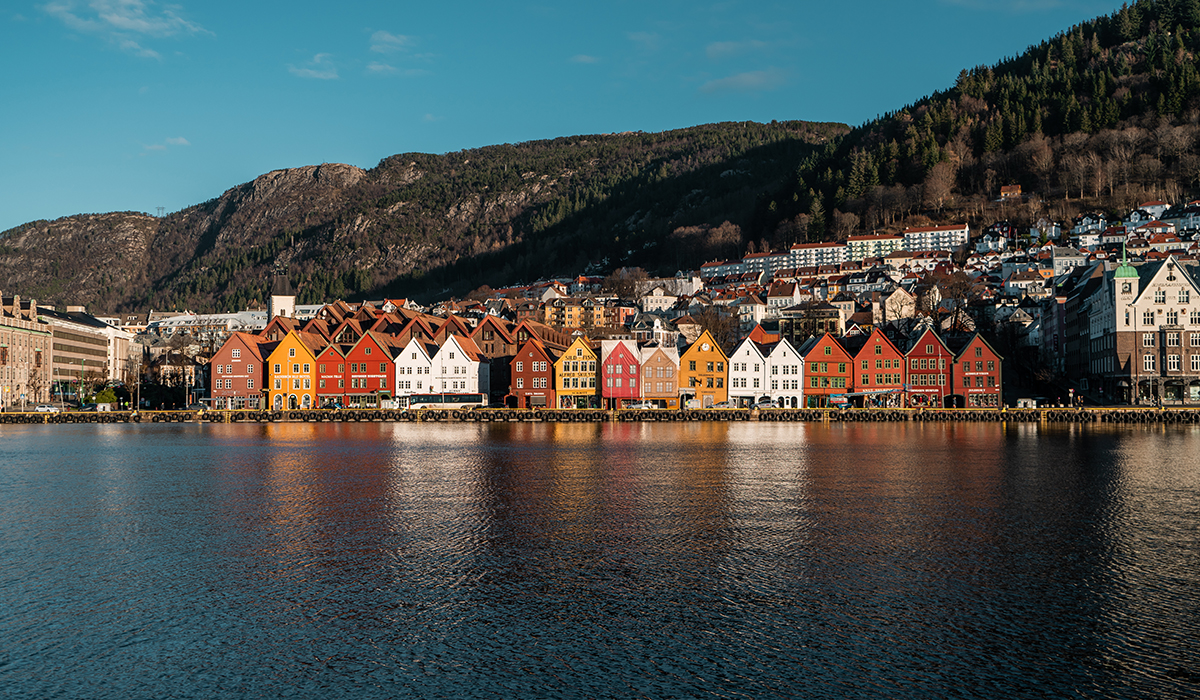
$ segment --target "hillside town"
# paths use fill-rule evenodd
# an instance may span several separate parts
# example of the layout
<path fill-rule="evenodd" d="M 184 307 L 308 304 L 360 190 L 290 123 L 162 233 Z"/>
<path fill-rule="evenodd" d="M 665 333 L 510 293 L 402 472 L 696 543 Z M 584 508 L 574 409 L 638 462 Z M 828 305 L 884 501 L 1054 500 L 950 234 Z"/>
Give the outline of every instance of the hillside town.
<path fill-rule="evenodd" d="M 105 317 L 71 305 L 60 311 L 17 296 L 4 296 L 0 324 L 0 402 L 6 410 L 46 402 L 81 402 L 106 388 L 143 406 L 202 405 L 216 409 L 403 408 L 418 394 L 479 394 L 482 404 L 517 408 L 896 407 L 1000 407 L 1037 394 L 1050 403 L 1177 405 L 1200 403 L 1200 290 L 1196 280 L 1200 201 L 1178 206 L 1156 201 L 1143 203 L 1118 222 L 1097 211 L 1067 223 L 1044 220 L 1025 230 L 1004 221 L 974 231 L 966 224 L 908 228 L 898 235 L 864 235 L 706 263 L 698 270 L 655 279 L 638 269 L 621 269 L 606 277 L 582 275 L 496 290 L 481 287 L 466 300 L 447 299 L 423 307 L 410 300 L 386 299 L 299 305 L 286 274 L 275 274 L 268 308 L 224 314 L 160 312 Z"/>

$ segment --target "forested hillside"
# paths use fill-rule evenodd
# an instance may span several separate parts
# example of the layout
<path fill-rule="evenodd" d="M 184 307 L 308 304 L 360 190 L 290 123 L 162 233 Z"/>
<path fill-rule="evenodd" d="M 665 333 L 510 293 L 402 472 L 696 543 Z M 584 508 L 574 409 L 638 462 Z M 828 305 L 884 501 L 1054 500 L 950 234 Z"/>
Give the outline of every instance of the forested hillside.
<path fill-rule="evenodd" d="M 753 231 L 774 244 L 842 237 L 855 231 L 894 226 L 912 216 L 979 221 L 1001 216 L 1030 222 L 1042 216 L 1065 218 L 1086 208 L 1126 208 L 1149 198 L 1177 201 L 1200 185 L 1200 158 L 1196 153 L 1200 99 L 1197 52 L 1200 47 L 1200 0 L 1146 0 L 1071 29 L 997 65 L 961 71 L 955 86 L 862 126 L 799 165 L 792 182 L 760 206 Z M 1020 184 L 1026 193 L 1037 193 L 1021 207 L 990 207 L 1001 185 Z"/>

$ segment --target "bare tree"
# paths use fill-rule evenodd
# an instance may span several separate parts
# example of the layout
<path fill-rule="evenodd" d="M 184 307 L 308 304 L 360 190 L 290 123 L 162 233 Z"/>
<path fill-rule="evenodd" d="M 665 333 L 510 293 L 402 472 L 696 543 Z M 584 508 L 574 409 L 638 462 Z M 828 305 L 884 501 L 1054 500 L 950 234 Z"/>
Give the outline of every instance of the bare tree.
<path fill-rule="evenodd" d="M 727 355 L 734 349 L 739 339 L 738 335 L 739 323 L 736 315 L 723 312 L 721 307 L 707 306 L 700 312 L 691 316 L 701 328 L 709 331 L 713 338 L 721 347 Z"/>
<path fill-rule="evenodd" d="M 931 168 L 923 184 L 923 202 L 926 206 L 935 208 L 940 212 L 950 197 L 955 180 L 955 167 L 947 162 L 941 162 Z"/>
<path fill-rule="evenodd" d="M 650 277 L 640 266 L 634 268 L 620 268 L 605 278 L 602 283 L 602 289 L 623 300 L 632 300 L 637 298 L 640 292 L 640 285 Z"/>
<path fill-rule="evenodd" d="M 854 213 L 848 212 L 844 213 L 836 209 L 833 212 L 834 231 L 837 241 L 844 241 L 848 236 L 858 230 L 860 222 L 860 217 Z"/>

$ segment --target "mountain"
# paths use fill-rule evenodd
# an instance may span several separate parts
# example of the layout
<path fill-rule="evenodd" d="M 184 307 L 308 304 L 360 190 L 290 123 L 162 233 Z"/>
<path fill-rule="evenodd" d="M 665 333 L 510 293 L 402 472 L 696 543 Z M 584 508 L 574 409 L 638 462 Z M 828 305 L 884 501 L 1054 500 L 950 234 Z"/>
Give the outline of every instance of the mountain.
<path fill-rule="evenodd" d="M 499 145 L 442 155 L 404 154 L 389 157 L 369 171 L 335 163 L 271 172 L 211 200 L 160 219 L 137 213 L 96 214 L 33 222 L 0 234 L 0 288 L 40 300 L 89 304 L 95 310 L 157 309 L 231 310 L 264 300 L 271 268 L 286 269 L 303 302 L 362 296 L 460 297 L 475 288 L 633 265 L 668 274 L 710 260 L 760 250 L 939 221 L 1032 224 L 1043 218 L 1064 220 L 1092 208 L 1124 210 L 1146 200 L 1187 201 L 1200 186 L 1200 66 L 1200 0 L 1144 0 L 1075 27 L 999 63 L 962 70 L 954 86 L 858 127 L 807 122 L 723 123 L 659 133 L 608 134 Z M 1000 186 L 1018 184 L 1027 195 L 1020 201 L 996 202 Z"/>
<path fill-rule="evenodd" d="M 1044 216 L 1063 220 L 1091 208 L 1125 210 L 1147 200 L 1180 201 L 1200 184 L 1200 157 L 1196 152 L 1200 115 L 1200 73 L 1196 62 L 1200 44 L 1200 0 L 1144 0 L 1070 29 L 996 65 L 961 71 L 954 86 L 865 124 L 799 164 L 793 179 L 760 203 L 751 232 L 773 245 L 845 236 L 856 231 L 886 229 L 938 219 L 988 223 L 1002 218 L 1031 223 Z M 994 204 L 1001 185 L 1019 184 L 1028 195 L 1020 206 Z"/>
<path fill-rule="evenodd" d="M 599 269 L 635 258 L 637 263 L 672 270 L 696 266 L 710 255 L 738 255 L 743 241 L 740 227 L 750 220 L 759 196 L 780 186 L 801 159 L 849 131 L 845 125 L 798 122 L 709 124 L 670 132 L 593 135 L 488 147 L 441 155 L 403 154 L 386 158 L 370 171 L 339 163 L 274 171 L 225 192 L 220 197 L 159 219 L 135 212 L 81 215 L 28 223 L 0 234 L 0 288 L 42 301 L 83 304 L 110 312 L 148 308 L 205 311 L 235 310 L 265 299 L 272 267 L 287 269 L 302 302 L 366 295 L 464 294 L 475 286 L 578 272 L 590 264 Z"/>

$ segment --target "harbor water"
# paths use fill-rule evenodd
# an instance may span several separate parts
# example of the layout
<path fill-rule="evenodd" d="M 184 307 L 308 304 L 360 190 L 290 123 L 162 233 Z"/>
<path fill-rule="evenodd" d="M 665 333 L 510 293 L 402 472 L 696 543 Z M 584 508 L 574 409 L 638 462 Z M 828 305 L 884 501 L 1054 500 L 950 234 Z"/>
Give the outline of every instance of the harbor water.
<path fill-rule="evenodd" d="M 1200 696 L 1200 428 L 1189 426 L 707 422 L 630 424 L 169 424 L 5 425 L 0 428 L 0 698 L 804 697 L 809 698 L 1155 698 Z"/>

